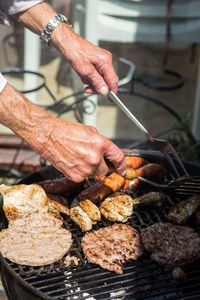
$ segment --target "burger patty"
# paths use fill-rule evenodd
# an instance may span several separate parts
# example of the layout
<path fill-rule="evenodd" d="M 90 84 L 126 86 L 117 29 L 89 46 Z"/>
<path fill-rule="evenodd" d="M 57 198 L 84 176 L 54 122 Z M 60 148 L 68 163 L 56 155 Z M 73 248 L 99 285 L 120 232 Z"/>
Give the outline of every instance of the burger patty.
<path fill-rule="evenodd" d="M 82 240 L 81 244 L 83 251 L 89 262 L 93 263 L 98 264 L 103 268 L 121 274 L 123 273 L 123 263 L 131 259 L 136 260 L 142 255 L 143 249 L 139 232 L 135 229 L 128 225 L 122 224 L 114 224 L 114 225 L 99 229 L 99 230 L 87 233 L 85 235 Z"/>
<path fill-rule="evenodd" d="M 47 213 L 36 213 L 17 220 L 13 222 L 9 228 L 1 231 L 0 234 L 0 251 L 3 256 L 16 263 L 31 266 L 39 266 L 51 264 L 60 259 L 68 252 L 72 244 L 71 233 L 67 230 L 61 227 L 62 224 L 60 220 Z"/>
<path fill-rule="evenodd" d="M 193 230 L 192 228 L 185 226 L 174 225 L 170 223 L 157 223 L 146 228 L 142 230 L 141 234 L 144 247 L 148 252 L 151 252 L 151 259 L 157 262 L 162 265 L 170 265 L 174 266 L 178 265 L 180 266 L 198 260 L 200 257 L 200 235 Z"/>

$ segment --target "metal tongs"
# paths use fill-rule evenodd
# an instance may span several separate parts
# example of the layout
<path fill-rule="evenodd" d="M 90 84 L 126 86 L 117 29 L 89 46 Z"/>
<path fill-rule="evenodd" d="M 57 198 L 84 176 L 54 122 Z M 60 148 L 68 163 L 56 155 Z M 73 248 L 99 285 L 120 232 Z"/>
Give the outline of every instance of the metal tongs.
<path fill-rule="evenodd" d="M 182 162 L 173 146 L 165 140 L 159 139 L 154 138 L 138 120 L 130 111 L 118 97 L 114 92 L 110 91 L 108 95 L 108 98 L 115 103 L 120 110 L 125 113 L 128 118 L 143 132 L 151 143 L 162 152 L 166 159 L 169 163 L 178 178 L 184 177 L 188 177 L 188 174 Z M 180 174 L 180 171 L 182 171 L 183 175 Z"/>

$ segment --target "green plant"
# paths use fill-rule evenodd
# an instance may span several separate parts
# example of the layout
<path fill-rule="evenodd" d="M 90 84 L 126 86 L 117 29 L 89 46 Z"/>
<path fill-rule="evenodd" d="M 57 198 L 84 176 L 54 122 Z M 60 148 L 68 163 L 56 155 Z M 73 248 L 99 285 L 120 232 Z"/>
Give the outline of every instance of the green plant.
<path fill-rule="evenodd" d="M 171 130 L 166 134 L 165 138 L 172 144 L 179 154 L 181 158 L 182 159 L 191 161 L 196 163 L 200 163 L 200 142 L 196 141 L 194 137 L 191 132 L 191 120 L 189 116 L 185 116 L 179 121 L 175 121 L 172 125 Z"/>

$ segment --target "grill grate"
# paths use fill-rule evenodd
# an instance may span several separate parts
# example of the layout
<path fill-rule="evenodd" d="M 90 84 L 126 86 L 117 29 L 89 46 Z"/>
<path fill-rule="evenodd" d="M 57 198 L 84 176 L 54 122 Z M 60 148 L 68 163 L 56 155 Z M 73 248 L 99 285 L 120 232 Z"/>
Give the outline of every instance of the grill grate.
<path fill-rule="evenodd" d="M 191 264 L 183 268 L 188 278 L 187 282 L 181 283 L 177 282 L 172 276 L 172 268 L 168 267 L 161 267 L 150 260 L 146 254 L 137 261 L 132 261 L 125 264 L 124 273 L 120 275 L 100 268 L 96 265 L 88 263 L 83 254 L 81 247 L 81 240 L 83 235 L 79 228 L 67 217 L 64 222 L 65 227 L 71 231 L 73 236 L 73 244 L 69 255 L 75 255 L 79 260 L 79 266 L 66 267 L 62 260 L 49 266 L 39 267 L 30 267 L 18 265 L 3 259 L 3 264 L 8 264 L 11 269 L 16 273 L 18 282 L 22 284 L 25 282 L 32 289 L 31 292 L 35 291 L 40 292 L 40 299 L 75 300 L 73 299 L 86 300 L 200 300 L 200 263 Z M 181 198 L 167 196 L 167 200 L 164 207 L 160 208 L 136 209 L 133 215 L 126 223 L 140 230 L 155 223 L 166 220 L 166 215 L 169 210 L 174 204 L 179 202 Z M 113 224 L 107 220 L 103 220 L 94 226 L 94 230 Z"/>
<path fill-rule="evenodd" d="M 170 267 L 161 267 L 149 260 L 147 256 L 137 261 L 129 262 L 125 265 L 124 273 L 120 275 L 104 270 L 97 266 L 87 262 L 82 252 L 80 244 L 83 235 L 77 226 L 73 224 L 69 218 L 65 218 L 65 227 L 72 231 L 74 242 L 70 254 L 78 257 L 80 261 L 78 266 L 66 267 L 62 260 L 50 266 L 40 267 L 31 267 L 23 266 L 8 262 L 12 268 L 23 280 L 43 294 L 44 299 L 48 299 L 71 300 L 75 299 L 90 300 L 105 300 L 109 299 L 118 300 L 146 300 L 167 300 L 190 299 L 187 295 L 199 295 L 200 289 L 199 283 L 200 275 L 199 265 L 195 264 L 185 267 L 185 270 L 188 275 L 189 280 L 183 285 L 179 284 L 173 279 L 171 274 L 172 270 Z M 127 223 L 136 228 L 140 229 L 158 222 L 165 220 L 167 212 L 174 202 L 179 202 L 178 197 L 174 201 L 168 196 L 165 208 L 155 208 L 144 210 L 138 208 L 132 217 Z M 96 225 L 94 229 L 98 229 L 103 226 L 109 226 L 111 223 L 105 220 Z"/>

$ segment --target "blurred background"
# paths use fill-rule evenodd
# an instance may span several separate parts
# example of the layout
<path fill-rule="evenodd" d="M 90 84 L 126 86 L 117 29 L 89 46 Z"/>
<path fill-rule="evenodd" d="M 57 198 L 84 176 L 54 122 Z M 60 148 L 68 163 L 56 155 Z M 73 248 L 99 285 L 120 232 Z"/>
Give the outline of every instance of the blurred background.
<path fill-rule="evenodd" d="M 92 42 L 112 52 L 115 69 L 120 79 L 119 96 L 150 132 L 157 137 L 167 138 L 175 147 L 183 159 L 200 162 L 199 144 L 200 136 L 200 78 L 199 73 L 200 9 L 200 1 L 196 0 L 73 0 L 48 0 L 57 11 L 66 15 L 70 20 L 75 31 Z M 82 93 L 83 86 L 72 70 L 69 64 L 53 47 L 44 45 L 37 36 L 24 29 L 19 23 L 11 26 L 1 26 L 0 37 L 0 69 L 15 88 L 23 92 L 29 99 L 66 121 L 82 122 L 96 126 L 101 133 L 111 139 L 121 147 L 128 147 L 132 148 L 145 147 L 145 139 L 136 127 L 106 98 L 94 96 L 88 97 Z M 17 166 L 17 172 L 29 172 L 33 171 L 45 163 L 7 128 L 0 126 L 0 164 L 10 170 Z"/>

